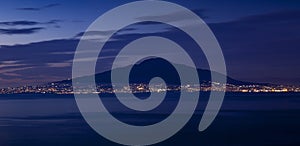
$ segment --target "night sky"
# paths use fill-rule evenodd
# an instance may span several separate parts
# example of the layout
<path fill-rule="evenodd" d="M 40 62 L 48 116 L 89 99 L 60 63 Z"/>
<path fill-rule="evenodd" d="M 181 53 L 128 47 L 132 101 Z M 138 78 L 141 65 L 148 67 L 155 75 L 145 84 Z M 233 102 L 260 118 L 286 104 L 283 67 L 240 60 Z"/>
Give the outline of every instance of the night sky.
<path fill-rule="evenodd" d="M 244 81 L 300 85 L 300 2 L 293 0 L 249 0 L 237 1 L 231 0 L 227 1 L 217 0 L 195 0 L 181 1 L 170 1 L 181 5 L 190 9 L 202 18 L 207 23 L 214 33 L 220 44 L 224 55 L 227 67 L 228 75 L 233 78 Z M 0 1 L 0 87 L 4 87 L 26 85 L 33 85 L 66 79 L 71 77 L 73 55 L 79 40 L 82 34 L 93 21 L 102 14 L 115 7 L 132 1 L 90 0 L 66 1 L 10 0 L 10 1 Z M 166 35 L 173 35 L 177 32 L 160 24 L 144 23 L 135 25 L 119 34 L 114 41 L 111 46 L 111 51 L 128 38 L 142 34 L 153 33 L 162 33 Z M 110 62 L 110 55 L 108 52 L 103 58 L 99 59 L 104 62 Z M 90 36 L 97 35 L 105 36 L 105 32 L 90 32 Z M 177 12 L 173 14 L 169 14 L 170 17 L 176 18 L 181 12 Z M 100 66 L 99 72 L 108 69 L 104 66 Z M 204 64 L 197 67 L 201 68 L 209 68 Z M 180 39 L 185 40 L 179 35 L 175 35 Z"/>

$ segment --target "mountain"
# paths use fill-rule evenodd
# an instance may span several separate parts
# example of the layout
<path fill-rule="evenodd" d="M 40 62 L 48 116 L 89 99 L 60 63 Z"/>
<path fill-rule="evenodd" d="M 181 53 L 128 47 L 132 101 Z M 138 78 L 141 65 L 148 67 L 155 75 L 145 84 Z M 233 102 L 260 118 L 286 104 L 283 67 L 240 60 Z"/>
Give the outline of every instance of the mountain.
<path fill-rule="evenodd" d="M 129 80 L 130 78 L 130 83 L 148 83 L 153 77 L 157 77 L 158 76 L 164 79 L 167 83 L 172 84 L 176 84 L 180 83 L 179 81 L 178 74 L 173 66 L 167 61 L 163 59 L 159 58 L 151 58 L 153 59 L 148 59 L 140 62 L 134 65 L 131 70 Z M 217 76 L 222 76 L 224 77 L 225 75 L 213 71 L 202 69 L 197 69 L 198 74 L 200 82 L 200 83 L 205 82 L 211 81 L 211 74 L 213 74 Z M 96 83 L 100 84 L 104 84 L 111 83 L 111 69 L 110 71 L 106 71 L 95 75 L 95 79 Z M 236 80 L 230 77 L 226 76 L 227 80 L 227 83 L 237 85 L 267 85 L 269 84 L 247 82 Z M 189 71 L 194 70 L 193 68 L 185 65 L 182 65 L 178 64 L 178 67 L 182 70 L 189 72 Z M 117 72 L 120 71 L 127 69 L 132 66 L 128 66 L 120 68 L 119 68 L 113 70 Z M 72 80 L 65 80 L 56 82 L 54 83 L 59 83 L 70 84 Z M 91 77 L 89 76 L 86 77 L 82 77 L 78 78 L 80 81 L 84 81 L 85 79 Z"/>

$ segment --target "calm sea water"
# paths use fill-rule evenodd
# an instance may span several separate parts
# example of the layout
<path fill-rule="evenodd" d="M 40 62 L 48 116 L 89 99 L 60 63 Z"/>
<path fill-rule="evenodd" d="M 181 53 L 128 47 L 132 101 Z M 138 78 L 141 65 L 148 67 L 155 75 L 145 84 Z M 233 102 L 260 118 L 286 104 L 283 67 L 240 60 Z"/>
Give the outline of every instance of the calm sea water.
<path fill-rule="evenodd" d="M 169 139 L 157 145 L 229 145 L 296 145 L 300 146 L 300 93 L 227 93 L 221 110 L 213 124 L 203 132 L 197 132 L 198 125 L 209 93 L 203 93 L 197 110 L 192 118 L 186 126 L 178 133 Z M 73 95 L 49 95 L 27 94 L 19 94 L 17 95 L 0 95 L 0 146 L 25 146 L 23 145 L 38 146 L 59 145 L 63 146 L 102 145 L 108 146 L 116 144 L 107 140 L 94 132 L 84 120 L 79 112 Z M 116 109 L 115 114 L 124 121 L 130 123 L 142 123 L 146 124 L 160 119 L 167 115 L 166 111 L 149 113 L 145 116 L 132 113 L 125 113 Z M 116 106 L 107 95 L 103 100 L 111 106 Z M 170 105 L 177 101 L 169 98 L 166 102 Z"/>

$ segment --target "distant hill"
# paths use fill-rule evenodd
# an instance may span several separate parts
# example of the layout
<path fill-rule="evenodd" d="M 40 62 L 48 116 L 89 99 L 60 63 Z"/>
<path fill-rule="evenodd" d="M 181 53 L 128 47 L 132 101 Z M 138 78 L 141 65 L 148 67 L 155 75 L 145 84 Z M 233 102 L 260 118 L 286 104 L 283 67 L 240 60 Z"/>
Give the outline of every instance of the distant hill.
<path fill-rule="evenodd" d="M 157 58 L 153 58 L 155 59 L 150 59 L 146 60 L 134 65 L 131 71 L 130 75 L 131 83 L 147 83 L 151 80 L 150 79 L 157 76 L 161 77 L 166 81 L 171 84 L 177 84 L 179 79 L 178 80 L 178 75 L 175 69 L 170 63 L 163 59 Z M 213 74 L 217 76 L 225 76 L 225 75 L 212 71 L 203 69 L 197 69 L 199 77 L 200 83 L 205 82 L 211 81 L 211 74 Z M 98 84 L 104 83 L 102 84 L 110 83 L 111 81 L 111 71 L 104 71 L 106 72 L 99 73 L 95 75 L 95 79 Z M 269 84 L 255 83 L 251 82 L 247 82 L 236 80 L 230 77 L 226 76 L 227 79 L 227 83 L 237 85 L 254 85 L 252 84 L 261 85 L 267 85 Z M 181 69 L 186 71 L 188 72 L 194 68 L 185 65 L 181 65 L 177 64 Z M 72 80 L 62 80 L 64 81 L 59 81 L 54 83 L 62 83 L 66 84 L 66 83 L 70 84 Z M 131 66 L 126 66 L 128 67 L 125 67 L 114 69 L 114 71 L 118 71 L 126 69 L 127 69 Z M 87 77 L 81 77 L 77 79 L 81 80 L 79 81 L 84 81 L 84 78 L 89 78 Z"/>

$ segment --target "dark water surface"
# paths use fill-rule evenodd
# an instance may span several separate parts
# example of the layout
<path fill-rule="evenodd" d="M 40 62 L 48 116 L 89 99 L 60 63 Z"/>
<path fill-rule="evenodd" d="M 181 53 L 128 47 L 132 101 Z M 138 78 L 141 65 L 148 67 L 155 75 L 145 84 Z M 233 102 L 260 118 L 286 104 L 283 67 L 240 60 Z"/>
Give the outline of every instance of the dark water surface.
<path fill-rule="evenodd" d="M 227 93 L 221 111 L 211 126 L 203 132 L 198 132 L 198 126 L 208 93 L 204 93 L 199 103 L 198 109 L 188 124 L 178 133 L 169 139 L 156 145 L 192 145 L 231 145 L 229 146 L 238 145 L 295 145 L 300 146 L 300 93 Z M 86 146 L 101 145 L 108 146 L 116 144 L 107 140 L 94 132 L 84 120 L 79 112 L 73 95 L 57 95 L 20 94 L 16 95 L 0 95 L 0 146 L 60 146 Z M 125 121 L 129 122 L 146 123 L 163 117 L 168 113 L 161 112 L 157 112 L 140 117 L 130 113 L 118 112 L 117 106 L 114 112 Z M 104 100 L 113 107 L 115 103 L 110 103 L 110 98 L 106 97 Z M 170 104 L 175 101 L 169 99 Z"/>

